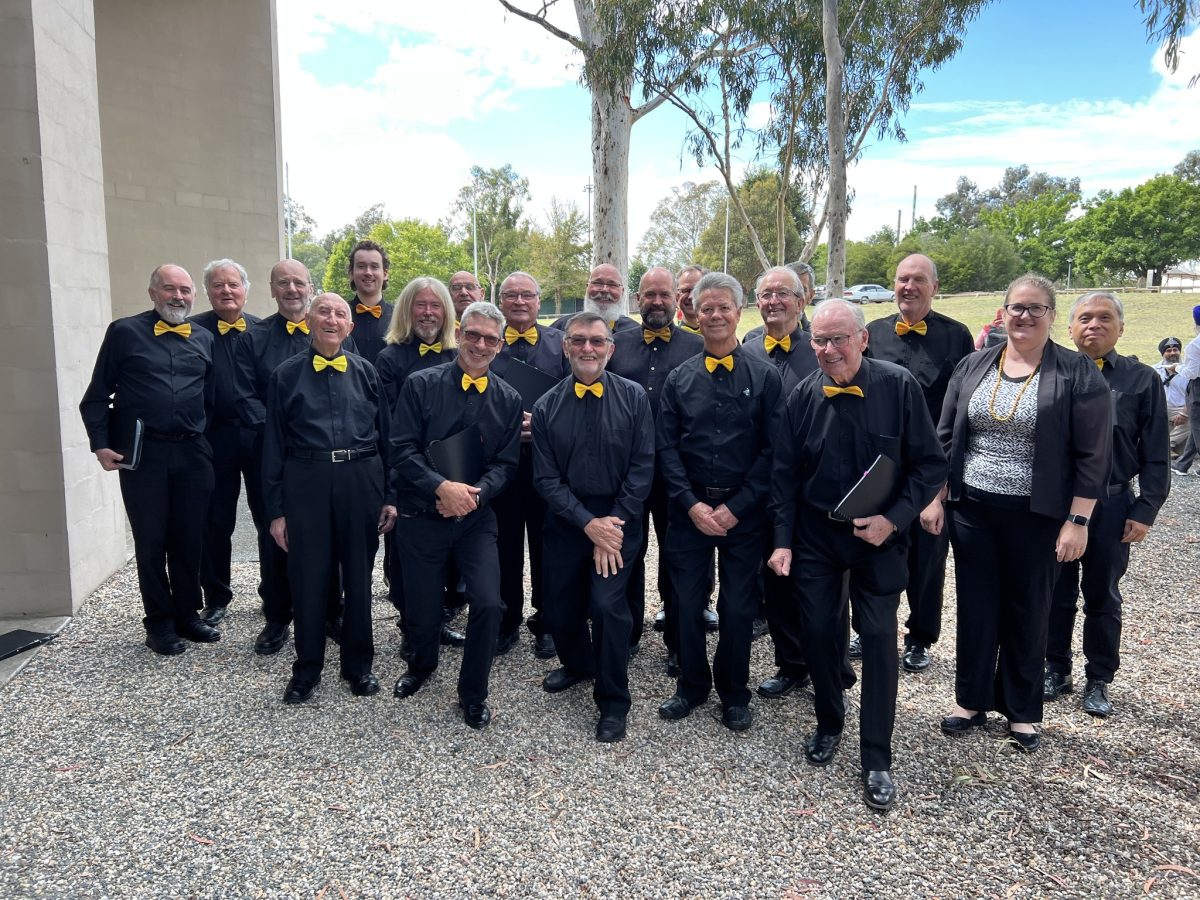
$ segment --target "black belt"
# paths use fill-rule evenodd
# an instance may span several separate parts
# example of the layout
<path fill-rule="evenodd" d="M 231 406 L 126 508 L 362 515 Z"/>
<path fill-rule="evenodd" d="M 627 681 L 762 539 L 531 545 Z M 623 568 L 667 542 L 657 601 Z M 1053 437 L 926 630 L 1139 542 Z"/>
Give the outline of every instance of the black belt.
<path fill-rule="evenodd" d="M 326 451 L 322 451 L 302 449 L 288 449 L 288 456 L 302 460 L 315 461 L 323 461 L 335 463 L 346 462 L 373 457 L 377 455 L 377 448 L 373 447 Z"/>
<path fill-rule="evenodd" d="M 144 436 L 157 440 L 173 442 L 177 442 L 197 438 L 199 434 L 191 432 L 164 432 L 147 429 L 144 432 Z"/>
<path fill-rule="evenodd" d="M 693 492 L 708 500 L 724 500 L 735 492 L 738 489 L 734 487 L 721 487 L 697 485 L 693 485 Z"/>
<path fill-rule="evenodd" d="M 1132 490 L 1132 486 L 1130 482 L 1115 484 L 1110 484 L 1108 487 L 1108 496 L 1116 496 Z"/>

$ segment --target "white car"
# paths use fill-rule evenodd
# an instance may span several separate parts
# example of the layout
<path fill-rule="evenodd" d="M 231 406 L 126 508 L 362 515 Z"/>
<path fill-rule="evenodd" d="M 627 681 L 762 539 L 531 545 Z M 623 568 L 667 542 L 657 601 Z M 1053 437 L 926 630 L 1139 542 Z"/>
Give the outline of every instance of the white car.
<path fill-rule="evenodd" d="M 857 303 L 878 302 L 894 302 L 895 296 L 892 290 L 877 284 L 857 284 L 844 290 L 843 298 L 849 301 Z"/>

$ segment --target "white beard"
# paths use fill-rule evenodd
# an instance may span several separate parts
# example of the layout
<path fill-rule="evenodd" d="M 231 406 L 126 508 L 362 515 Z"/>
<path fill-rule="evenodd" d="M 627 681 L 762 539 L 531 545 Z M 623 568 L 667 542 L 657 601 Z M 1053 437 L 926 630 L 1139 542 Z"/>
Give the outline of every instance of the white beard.
<path fill-rule="evenodd" d="M 184 308 L 171 307 L 165 303 L 161 304 L 155 303 L 155 309 L 160 318 L 168 324 L 174 326 L 180 325 L 186 320 L 191 308 L 189 305 Z"/>
<path fill-rule="evenodd" d="M 594 313 L 602 317 L 611 329 L 621 314 L 619 302 L 605 303 L 598 303 L 589 298 L 584 298 L 583 311 Z"/>

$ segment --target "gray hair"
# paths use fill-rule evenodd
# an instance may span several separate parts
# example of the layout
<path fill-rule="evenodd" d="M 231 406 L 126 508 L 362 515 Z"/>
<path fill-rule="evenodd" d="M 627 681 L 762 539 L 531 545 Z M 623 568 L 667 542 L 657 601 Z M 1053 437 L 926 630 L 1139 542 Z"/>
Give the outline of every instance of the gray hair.
<path fill-rule="evenodd" d="M 1068 319 L 1068 321 L 1073 321 L 1077 310 L 1080 306 L 1095 299 L 1106 299 L 1110 301 L 1116 309 L 1119 321 L 1124 324 L 1124 313 L 1122 301 L 1111 291 L 1098 290 L 1085 293 L 1077 298 L 1071 307 Z"/>
<path fill-rule="evenodd" d="M 798 274 L 790 265 L 786 266 L 773 266 L 764 271 L 758 278 L 755 284 L 755 293 L 757 294 L 763 280 L 772 275 L 778 274 L 785 275 L 788 279 L 793 291 L 799 295 L 803 296 L 804 289 Z"/>
<path fill-rule="evenodd" d="M 224 258 L 211 261 L 204 267 L 202 279 L 207 296 L 208 287 L 212 273 L 219 269 L 228 267 L 236 269 L 239 274 L 244 290 L 248 293 L 250 289 L 250 283 L 246 269 L 239 263 L 232 259 Z"/>
<path fill-rule="evenodd" d="M 811 299 L 812 292 L 815 292 L 816 281 L 815 272 L 812 266 L 805 262 L 797 260 L 785 266 L 802 279 L 807 275 L 808 283 L 807 293 Z"/>
<path fill-rule="evenodd" d="M 692 290 L 693 301 L 698 311 L 699 305 L 699 299 L 703 293 L 709 290 L 723 290 L 729 292 L 733 299 L 736 306 L 740 308 L 744 306 L 744 292 L 740 283 L 732 276 L 719 272 L 709 272 L 701 277 Z"/>
<path fill-rule="evenodd" d="M 463 312 L 460 321 L 464 326 L 469 317 L 480 317 L 494 322 L 503 334 L 506 323 L 503 313 L 494 305 L 487 301 L 477 301 L 470 304 Z"/>
<path fill-rule="evenodd" d="M 679 280 L 686 274 L 691 273 L 695 273 L 701 276 L 709 274 L 710 270 L 704 266 L 699 264 L 689 264 L 680 269 L 676 276 Z"/>
<path fill-rule="evenodd" d="M 841 309 L 850 312 L 854 318 L 860 331 L 865 330 L 866 326 L 864 313 L 861 305 L 852 303 L 841 298 L 830 298 L 817 305 L 813 320 L 814 326 L 818 318 L 826 317 L 831 313 Z"/>
<path fill-rule="evenodd" d="M 502 280 L 499 291 L 503 292 L 505 286 L 509 281 L 515 277 L 522 277 L 528 279 L 533 283 L 535 291 L 540 295 L 540 285 L 535 277 L 528 273 L 520 270 L 511 273 Z"/>

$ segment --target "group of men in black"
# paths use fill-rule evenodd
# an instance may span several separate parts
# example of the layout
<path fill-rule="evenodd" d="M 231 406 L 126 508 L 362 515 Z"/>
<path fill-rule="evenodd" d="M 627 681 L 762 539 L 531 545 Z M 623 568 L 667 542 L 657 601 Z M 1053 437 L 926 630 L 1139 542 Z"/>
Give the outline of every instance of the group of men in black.
<path fill-rule="evenodd" d="M 939 634 L 947 540 L 922 529 L 920 516 L 946 483 L 946 459 L 935 429 L 950 374 L 973 347 L 966 327 L 930 309 L 938 284 L 933 261 L 914 254 L 896 272 L 897 313 L 866 325 L 860 308 L 835 298 L 804 312 L 813 294 L 812 270 L 803 264 L 764 271 L 754 291 L 764 326 L 738 339 L 744 291 L 736 279 L 692 265 L 678 274 L 651 267 L 634 295 L 641 321 L 627 316 L 623 273 L 607 263 L 591 270 L 583 312 L 539 325 L 540 291 L 534 277 L 516 271 L 500 284 L 498 305 L 486 303 L 474 275 L 414 279 L 393 303 L 384 300 L 390 262 L 382 246 L 360 241 L 350 256 L 351 302 L 329 292 L 314 298 L 304 265 L 283 259 L 269 275 L 277 312 L 261 320 L 245 312 L 248 275 L 234 260 L 215 260 L 203 272 L 212 311 L 191 316 L 193 281 L 179 266 L 161 265 L 150 278 L 151 311 L 112 322 L 79 409 L 102 467 L 117 470 L 134 537 L 148 647 L 165 656 L 185 652 L 184 641 L 213 642 L 230 601 L 230 541 L 242 479 L 258 534 L 263 628 L 254 645 L 258 654 L 278 653 L 295 627 L 296 658 L 283 701 L 300 704 L 313 696 L 321 677 L 328 634 L 340 643 L 340 673 L 356 696 L 375 694 L 370 583 L 381 534 L 386 536 L 390 598 L 400 612 L 406 670 L 393 689 L 398 699 L 417 694 L 438 666 L 440 644 L 464 647 L 457 691 L 465 723 L 479 729 L 489 723 L 488 680 L 493 658 L 515 646 L 523 622 L 533 634 L 535 655 L 560 661 L 542 682 L 550 694 L 592 681 L 599 742 L 622 739 L 630 706 L 627 662 L 639 646 L 645 610 L 645 557 L 651 525 L 660 550 L 657 583 L 676 690 L 658 709 L 664 720 L 682 719 L 717 691 L 725 727 L 741 732 L 752 726 L 749 662 L 755 619 L 764 607 L 779 670 L 756 688 L 762 697 L 779 699 L 812 682 L 818 726 L 804 748 L 811 765 L 828 765 L 839 746 L 850 684 L 850 625 L 862 659 L 861 764 L 866 804 L 886 811 L 897 797 L 889 770 L 899 666 L 920 673 Z M 843 518 L 837 507 L 880 456 L 895 464 L 887 494 L 871 515 Z M 1111 547 L 1093 547 L 1083 561 L 1084 612 L 1119 603 L 1114 569 L 1088 580 L 1089 559 L 1101 566 Z M 903 656 L 896 655 L 898 596 L 906 590 L 910 607 Z M 465 600 L 469 610 L 465 636 L 449 628 L 444 610 Z M 1121 422 L 1119 404 L 1116 431 L 1135 446 L 1145 439 L 1140 421 Z M 534 613 L 524 622 L 526 544 Z M 711 665 L 704 634 L 716 618 L 718 637 Z M 445 452 L 452 445 L 468 458 L 460 471 Z M 717 615 L 706 609 L 717 584 Z M 545 380 L 531 391 L 530 369 Z M 128 467 L 135 439 L 141 460 Z"/>

